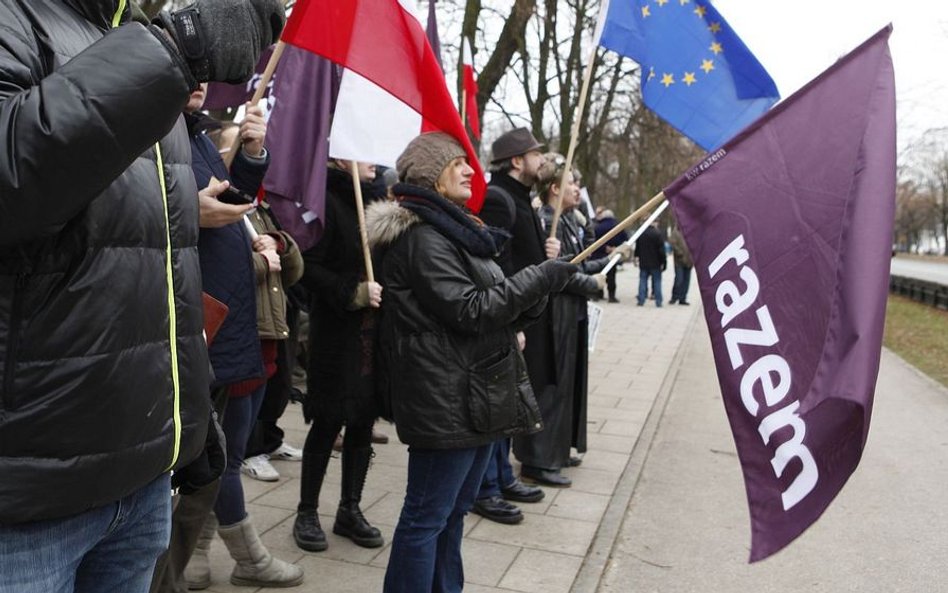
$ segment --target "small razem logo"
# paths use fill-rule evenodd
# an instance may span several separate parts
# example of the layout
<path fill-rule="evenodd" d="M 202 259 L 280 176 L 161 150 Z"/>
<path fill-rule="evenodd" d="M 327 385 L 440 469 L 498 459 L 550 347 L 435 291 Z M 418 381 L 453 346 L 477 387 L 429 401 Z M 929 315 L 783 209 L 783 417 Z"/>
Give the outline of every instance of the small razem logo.
<path fill-rule="evenodd" d="M 727 155 L 727 151 L 722 148 L 711 154 L 703 161 L 687 173 L 685 176 L 688 181 L 692 181 L 715 164 L 725 156 Z"/>

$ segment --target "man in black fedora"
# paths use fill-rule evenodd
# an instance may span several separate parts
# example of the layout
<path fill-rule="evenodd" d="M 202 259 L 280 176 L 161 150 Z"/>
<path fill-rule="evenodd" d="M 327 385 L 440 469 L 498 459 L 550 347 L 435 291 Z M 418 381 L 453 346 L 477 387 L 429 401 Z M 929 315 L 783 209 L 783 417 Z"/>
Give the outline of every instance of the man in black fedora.
<path fill-rule="evenodd" d="M 546 236 L 531 205 L 531 190 L 543 159 L 542 154 L 546 147 L 535 138 L 527 128 L 517 128 L 502 135 L 492 145 L 491 176 L 484 204 L 479 216 L 488 225 L 504 229 L 511 233 L 512 238 L 502 249 L 497 260 L 506 275 L 511 276 L 523 268 L 557 256 L 560 249 L 559 240 Z M 527 486 L 514 476 L 509 460 L 510 442 L 505 440 L 495 444 L 494 451 L 474 507 L 474 512 L 488 519 L 502 523 L 513 524 L 521 522 L 524 518 L 519 508 L 509 502 L 537 502 L 543 499 L 545 493 L 539 488 Z M 549 314 L 545 312 L 534 325 L 518 335 L 522 347 L 526 344 L 524 352 L 531 381 L 538 397 L 546 385 L 554 381 L 551 328 Z"/>

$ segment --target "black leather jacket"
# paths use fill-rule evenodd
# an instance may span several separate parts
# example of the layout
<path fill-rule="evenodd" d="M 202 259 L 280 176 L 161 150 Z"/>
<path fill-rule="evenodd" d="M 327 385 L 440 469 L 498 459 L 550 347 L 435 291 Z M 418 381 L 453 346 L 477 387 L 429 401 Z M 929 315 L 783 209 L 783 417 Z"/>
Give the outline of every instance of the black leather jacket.
<path fill-rule="evenodd" d="M 119 1 L 0 0 L 0 259 L 0 525 L 68 516 L 118 500 L 195 457 L 202 447 L 208 419 L 208 361 L 202 336 L 201 283 L 197 253 L 198 207 L 187 136 L 180 115 L 189 93 L 188 76 L 175 56 L 146 28 L 134 22 L 108 30 Z"/>
<path fill-rule="evenodd" d="M 551 280 L 535 266 L 529 266 L 507 279 L 490 256 L 471 253 L 453 234 L 424 221 L 408 209 L 391 202 L 374 203 L 367 214 L 370 241 L 381 254 L 379 281 L 384 287 L 380 329 L 380 379 L 384 398 L 390 402 L 400 440 L 415 447 L 438 449 L 475 447 L 504 437 L 539 430 L 542 425 L 523 359 L 516 345 L 515 331 L 526 319 L 538 315 L 546 303 Z M 432 195 L 421 188 L 399 185 L 395 189 L 415 197 Z"/>

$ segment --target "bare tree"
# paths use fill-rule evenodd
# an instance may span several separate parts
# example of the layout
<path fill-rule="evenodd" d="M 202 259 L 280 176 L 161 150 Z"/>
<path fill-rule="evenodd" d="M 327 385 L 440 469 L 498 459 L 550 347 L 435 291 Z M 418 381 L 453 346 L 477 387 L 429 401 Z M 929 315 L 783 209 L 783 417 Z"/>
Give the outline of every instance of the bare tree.
<path fill-rule="evenodd" d="M 932 195 L 924 191 L 914 182 L 910 180 L 904 180 L 898 183 L 896 194 L 896 215 L 894 225 L 894 239 L 898 250 L 919 252 L 924 232 L 932 230 L 936 205 Z"/>
<path fill-rule="evenodd" d="M 594 51 L 590 44 L 598 15 L 600 0 L 518 0 L 509 8 L 493 0 L 466 0 L 461 35 L 476 41 L 477 51 L 490 51 L 488 60 L 480 59 L 478 107 L 482 116 L 486 110 L 503 115 L 506 128 L 528 124 L 536 136 L 560 152 L 567 153 L 571 132 L 578 110 L 583 75 L 589 60 L 594 60 L 589 95 L 580 121 L 575 166 L 582 171 L 585 184 L 596 203 L 608 204 L 621 213 L 643 202 L 697 159 L 701 151 L 641 107 L 637 64 L 604 50 Z M 498 15 L 507 19 L 498 37 L 490 36 L 482 27 Z M 516 94 L 519 99 L 511 100 L 509 94 Z"/>
<path fill-rule="evenodd" d="M 927 193 L 930 203 L 929 228 L 934 228 L 937 236 L 943 241 L 943 254 L 948 256 L 948 129 L 933 129 L 926 132 L 903 156 L 907 163 L 900 172 L 900 183 L 910 181 L 918 187 L 917 193 Z"/>

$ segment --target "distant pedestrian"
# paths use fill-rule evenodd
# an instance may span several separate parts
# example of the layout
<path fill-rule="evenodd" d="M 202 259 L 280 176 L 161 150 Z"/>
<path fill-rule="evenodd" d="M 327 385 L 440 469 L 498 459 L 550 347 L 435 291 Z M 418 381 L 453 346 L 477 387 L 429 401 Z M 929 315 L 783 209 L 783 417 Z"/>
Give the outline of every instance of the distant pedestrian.
<path fill-rule="evenodd" d="M 616 248 L 624 244 L 629 238 L 628 233 L 624 230 L 618 233 L 603 246 L 598 249 L 592 254 L 591 259 L 597 259 L 611 255 Z M 612 210 L 604 209 L 599 213 L 595 229 L 595 237 L 601 237 L 612 230 L 618 223 Z M 616 275 L 618 266 L 614 266 L 606 275 L 606 285 L 608 293 L 608 302 L 613 303 L 618 303 L 619 301 L 616 295 L 617 291 Z M 599 293 L 601 298 L 602 292 Z"/>
<path fill-rule="evenodd" d="M 667 256 L 665 250 L 665 239 L 659 227 L 659 221 L 654 221 L 637 240 L 635 246 L 635 256 L 639 269 L 639 288 L 637 298 L 637 306 L 643 306 L 648 296 L 648 284 L 651 280 L 656 307 L 662 307 L 663 298 L 662 289 L 662 274 L 667 266 Z"/>
<path fill-rule="evenodd" d="M 690 305 L 687 300 L 693 264 L 693 260 L 680 230 L 677 226 L 672 232 L 669 239 L 673 252 L 673 260 L 675 268 L 675 275 L 670 304 Z"/>

